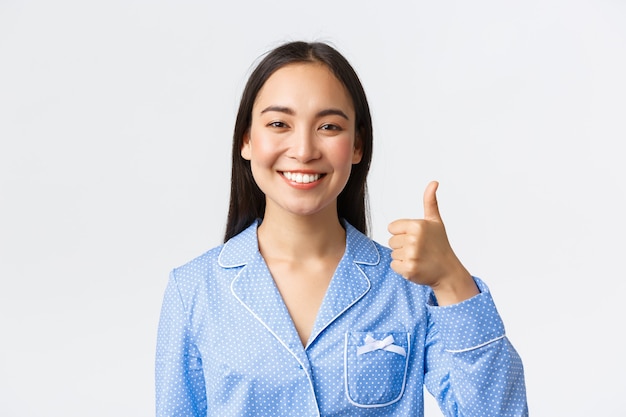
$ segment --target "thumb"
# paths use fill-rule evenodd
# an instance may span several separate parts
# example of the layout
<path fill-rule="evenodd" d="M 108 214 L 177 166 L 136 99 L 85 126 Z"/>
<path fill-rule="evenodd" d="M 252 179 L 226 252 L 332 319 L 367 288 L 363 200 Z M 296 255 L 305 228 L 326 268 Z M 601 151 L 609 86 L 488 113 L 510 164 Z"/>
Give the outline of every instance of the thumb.
<path fill-rule="evenodd" d="M 428 185 L 424 193 L 424 220 L 436 221 L 442 223 L 442 220 L 439 211 L 438 204 L 436 196 L 436 192 L 438 188 L 439 184 L 437 181 L 431 181 Z"/>

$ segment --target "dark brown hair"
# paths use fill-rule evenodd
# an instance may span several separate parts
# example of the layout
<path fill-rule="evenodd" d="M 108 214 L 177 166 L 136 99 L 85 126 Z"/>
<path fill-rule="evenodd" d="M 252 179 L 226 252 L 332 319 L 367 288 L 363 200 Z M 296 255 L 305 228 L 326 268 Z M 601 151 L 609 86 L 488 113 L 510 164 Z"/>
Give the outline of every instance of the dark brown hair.
<path fill-rule="evenodd" d="M 338 197 L 337 201 L 338 215 L 366 235 L 368 231 L 369 216 L 366 181 L 371 162 L 373 135 L 370 111 L 365 92 L 356 73 L 345 57 L 332 47 L 324 43 L 318 42 L 310 43 L 298 41 L 284 44 L 270 51 L 260 62 L 249 77 L 241 98 L 233 135 L 231 185 L 229 209 L 224 240 L 225 242 L 245 229 L 258 218 L 262 218 L 265 210 L 265 196 L 254 181 L 249 162 L 241 156 L 244 136 L 251 126 L 253 106 L 259 91 L 270 76 L 279 69 L 289 64 L 298 63 L 320 63 L 326 65 L 346 88 L 353 102 L 355 113 L 355 126 L 356 138 L 362 151 L 361 161 L 353 166 L 347 184 Z"/>

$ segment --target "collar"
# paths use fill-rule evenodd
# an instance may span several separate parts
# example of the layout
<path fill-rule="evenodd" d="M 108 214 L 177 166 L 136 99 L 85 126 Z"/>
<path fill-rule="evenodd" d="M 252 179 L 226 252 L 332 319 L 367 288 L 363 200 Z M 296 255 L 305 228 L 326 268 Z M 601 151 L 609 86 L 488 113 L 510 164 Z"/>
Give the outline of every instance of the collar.
<path fill-rule="evenodd" d="M 218 258 L 218 264 L 224 268 L 233 268 L 243 266 L 252 261 L 259 254 L 257 231 L 261 221 L 257 219 L 246 229 L 226 242 L 223 247 Z M 380 255 L 373 241 L 366 236 L 342 218 L 341 222 L 346 231 L 346 245 L 345 254 L 357 264 L 374 265 L 378 264 L 380 260 Z"/>
<path fill-rule="evenodd" d="M 219 265 L 224 268 L 246 267 L 238 272 L 231 283 L 231 294 L 260 322 L 307 368 L 308 361 L 292 321 L 258 248 L 257 229 L 261 221 L 257 220 L 248 228 L 228 241 L 223 247 L 218 258 Z M 343 224 L 346 229 L 346 249 L 331 281 L 317 316 L 307 347 L 311 345 L 326 328 L 366 294 L 371 286 L 370 280 L 360 265 L 377 265 L 380 261 L 380 256 L 375 243 L 344 220 Z"/>

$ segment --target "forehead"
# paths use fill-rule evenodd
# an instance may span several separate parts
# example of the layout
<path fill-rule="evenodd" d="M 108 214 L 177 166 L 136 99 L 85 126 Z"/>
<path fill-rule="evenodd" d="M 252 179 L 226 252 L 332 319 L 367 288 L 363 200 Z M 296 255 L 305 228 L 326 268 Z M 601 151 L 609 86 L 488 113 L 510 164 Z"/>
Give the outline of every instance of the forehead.
<path fill-rule="evenodd" d="M 257 95 L 254 106 L 278 105 L 291 106 L 299 106 L 340 107 L 347 111 L 353 112 L 354 107 L 350 95 L 343 84 L 326 65 L 319 63 L 293 63 L 280 68 L 273 73 L 266 81 Z"/>

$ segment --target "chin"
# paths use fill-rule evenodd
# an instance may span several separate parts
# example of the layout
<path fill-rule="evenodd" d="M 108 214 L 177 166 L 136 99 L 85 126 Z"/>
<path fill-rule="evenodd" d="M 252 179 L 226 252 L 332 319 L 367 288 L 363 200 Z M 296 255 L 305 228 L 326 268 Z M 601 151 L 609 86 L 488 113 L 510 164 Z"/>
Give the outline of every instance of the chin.
<path fill-rule="evenodd" d="M 316 206 L 312 206 L 297 206 L 285 207 L 284 210 L 289 213 L 295 216 L 299 216 L 306 217 L 318 215 L 322 213 L 330 207 L 326 206 L 322 207 Z"/>

